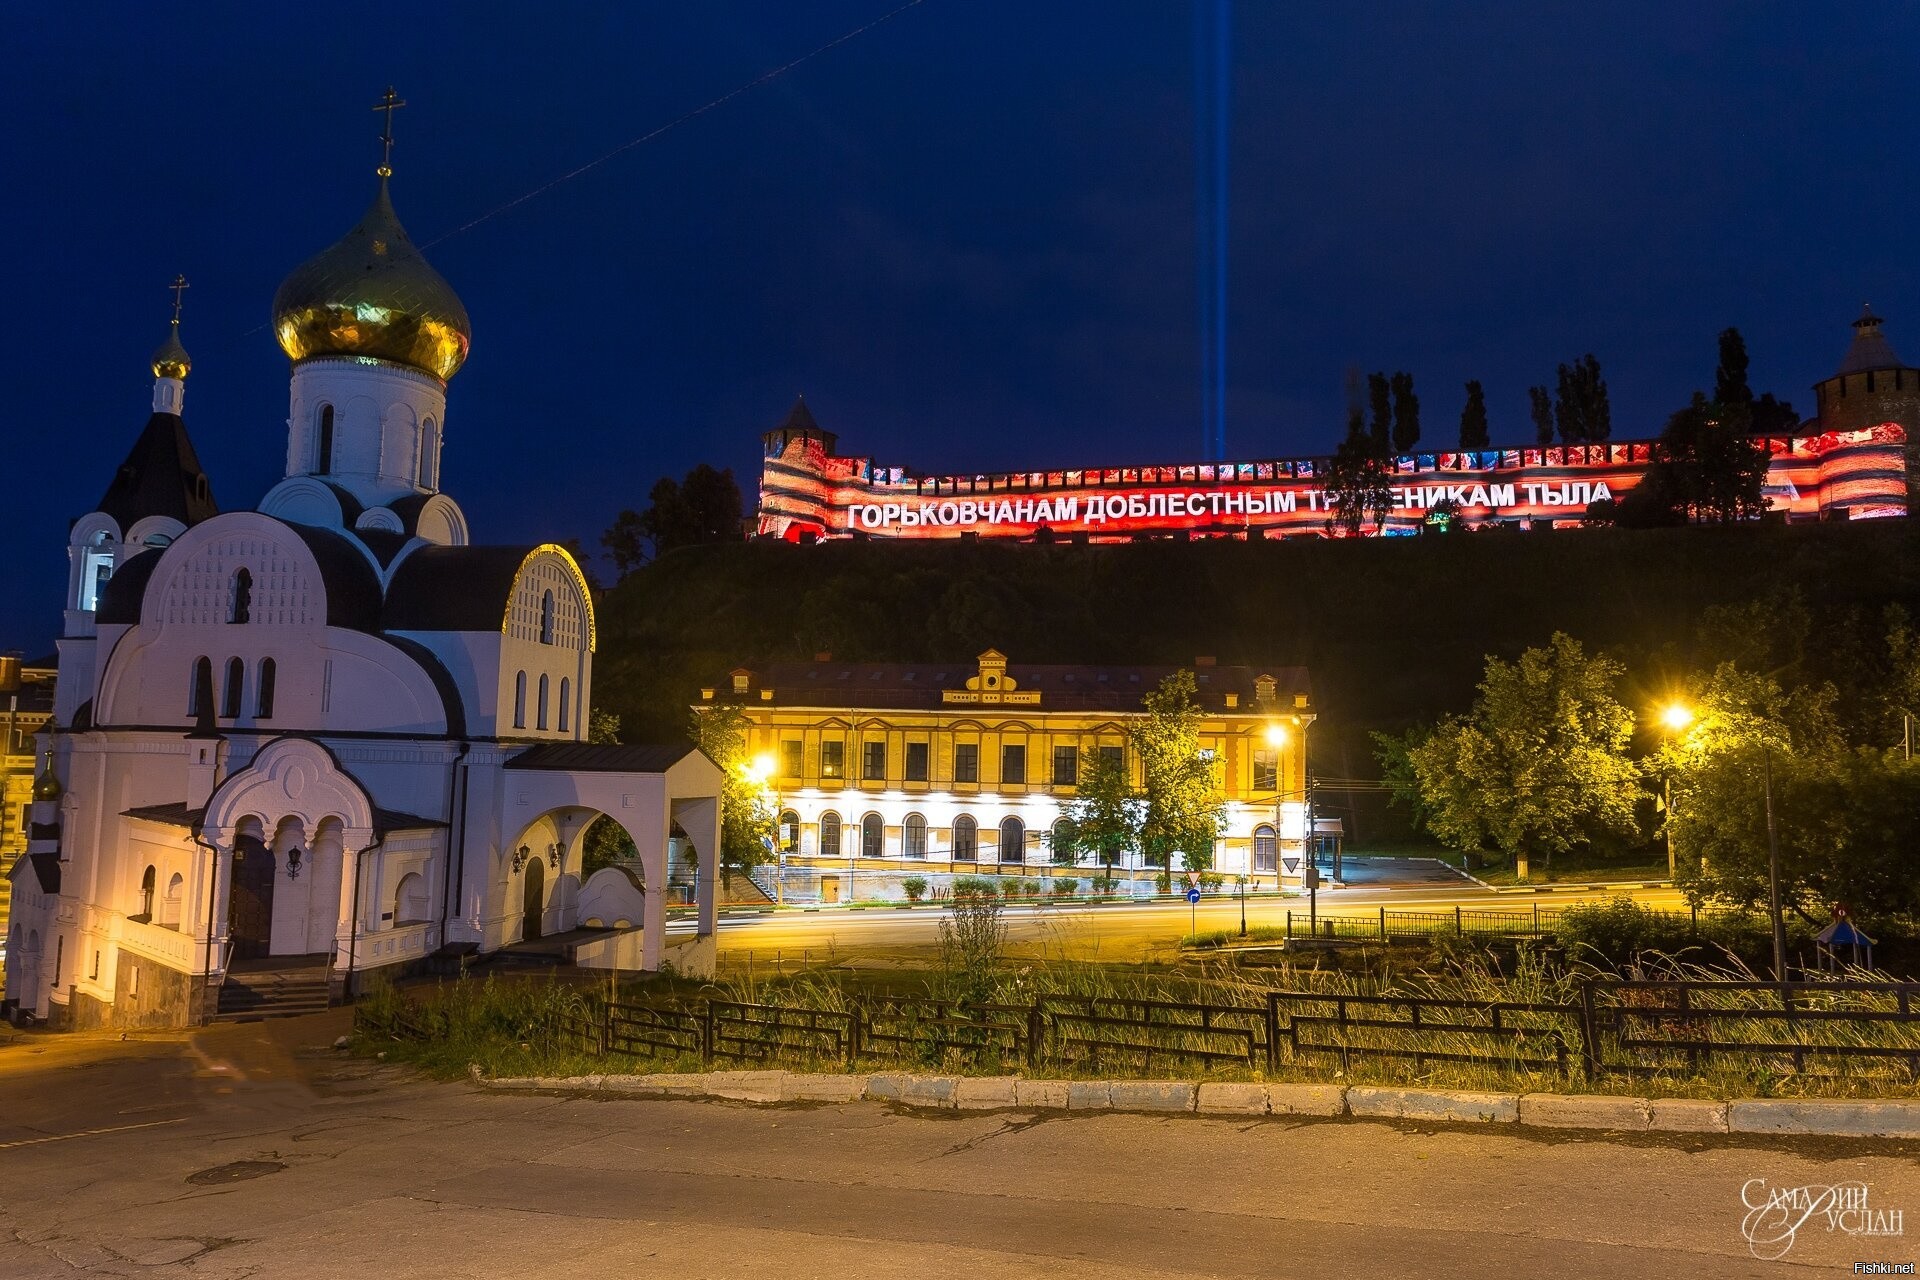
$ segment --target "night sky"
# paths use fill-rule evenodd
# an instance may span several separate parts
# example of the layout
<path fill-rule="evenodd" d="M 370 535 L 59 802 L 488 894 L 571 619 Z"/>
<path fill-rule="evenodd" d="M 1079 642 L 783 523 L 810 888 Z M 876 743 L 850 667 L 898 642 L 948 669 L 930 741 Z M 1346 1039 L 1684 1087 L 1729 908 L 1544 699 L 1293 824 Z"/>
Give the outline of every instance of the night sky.
<path fill-rule="evenodd" d="M 451 386 L 443 477 L 483 543 L 596 536 L 619 509 L 700 460 L 734 467 L 752 505 L 759 433 L 801 392 L 847 450 L 939 472 L 1202 459 L 1195 252 L 1194 13 L 1185 2 L 929 0 L 855 40 L 428 252 L 472 314 L 474 352 Z M 1616 437 L 1648 435 L 1713 372 L 1715 334 L 1734 323 L 1748 336 L 1754 383 L 1812 412 L 1811 384 L 1837 364 L 1863 299 L 1883 312 L 1896 350 L 1920 359 L 1913 76 L 1920 20 L 1908 5 L 1250 4 L 1233 11 L 1226 441 L 1234 458 L 1329 451 L 1342 427 L 1347 368 L 1411 370 L 1430 442 L 1452 439 L 1467 378 L 1485 381 L 1496 442 L 1527 439 L 1526 387 L 1590 349 L 1609 377 Z M 379 93 L 391 81 L 410 105 L 396 119 L 394 202 L 420 244 L 885 12 L 898 0 L 733 1 L 688 5 L 284 5 L 34 6 L 10 14 L 5 149 L 12 553 L 4 560 L 0 646 L 46 652 L 59 625 L 68 520 L 91 509 L 149 412 L 148 354 L 164 336 L 172 275 L 186 273 L 187 422 L 224 508 L 250 507 L 283 471 L 287 365 L 265 325 L 279 279 L 354 224 L 373 192 Z"/>

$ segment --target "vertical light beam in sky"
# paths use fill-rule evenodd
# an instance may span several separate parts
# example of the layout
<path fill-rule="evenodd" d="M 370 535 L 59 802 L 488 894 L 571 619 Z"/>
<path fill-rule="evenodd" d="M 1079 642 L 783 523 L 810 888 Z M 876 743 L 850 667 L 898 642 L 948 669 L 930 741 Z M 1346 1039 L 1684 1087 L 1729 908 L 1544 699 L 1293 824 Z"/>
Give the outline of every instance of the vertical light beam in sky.
<path fill-rule="evenodd" d="M 1195 137 L 1197 302 L 1199 318 L 1203 457 L 1218 462 L 1227 457 L 1225 413 L 1227 345 L 1228 153 L 1230 81 L 1229 60 L 1231 0 L 1195 0 Z"/>

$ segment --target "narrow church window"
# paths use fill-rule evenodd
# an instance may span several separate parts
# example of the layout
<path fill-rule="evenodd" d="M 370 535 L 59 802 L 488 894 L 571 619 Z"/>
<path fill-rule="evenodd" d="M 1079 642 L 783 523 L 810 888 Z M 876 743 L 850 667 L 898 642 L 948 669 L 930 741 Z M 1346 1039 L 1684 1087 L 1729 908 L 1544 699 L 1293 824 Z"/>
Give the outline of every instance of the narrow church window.
<path fill-rule="evenodd" d="M 236 718 L 241 714 L 244 677 L 244 663 L 238 656 L 229 659 L 226 669 L 226 678 L 221 715 L 226 718 Z"/>
<path fill-rule="evenodd" d="M 232 582 L 230 605 L 230 623 L 246 623 L 250 621 L 252 575 L 248 569 L 242 568 L 235 572 Z"/>
<path fill-rule="evenodd" d="M 141 909 L 138 917 L 143 921 L 150 921 L 153 915 L 154 899 L 156 884 L 156 867 L 150 863 L 145 869 L 141 884 Z"/>
<path fill-rule="evenodd" d="M 424 420 L 421 435 L 421 456 L 419 474 L 422 487 L 431 490 L 438 490 L 438 468 L 439 440 L 437 423 L 430 417 Z"/>
<path fill-rule="evenodd" d="M 525 671 L 519 671 L 516 676 L 516 682 L 513 721 L 513 728 L 525 728 L 525 720 L 527 684 L 527 678 Z"/>
<path fill-rule="evenodd" d="M 195 660 L 190 684 L 188 716 L 199 717 L 204 705 L 207 715 L 211 715 L 213 697 L 212 692 L 213 675 L 210 659 L 204 655 Z"/>
<path fill-rule="evenodd" d="M 565 733 L 569 731 L 569 706 L 570 682 L 568 678 L 563 677 L 560 682 L 559 691 L 557 728 L 559 732 Z"/>
<path fill-rule="evenodd" d="M 548 711 L 549 679 L 546 674 L 542 674 L 539 679 L 536 714 L 536 729 L 545 731 L 548 727 Z"/>
<path fill-rule="evenodd" d="M 544 595 L 541 607 L 539 642 L 543 644 L 553 644 L 555 600 L 552 591 L 547 591 Z"/>
<path fill-rule="evenodd" d="M 257 717 L 261 719 L 272 718 L 277 668 L 274 658 L 263 658 L 259 667 L 257 699 Z"/>
<path fill-rule="evenodd" d="M 1870 371 L 1866 375 L 1866 388 L 1867 392 L 1871 393 L 1875 391 L 1875 376 L 1874 372 Z"/>
<path fill-rule="evenodd" d="M 333 448 L 334 418 L 334 408 L 329 404 L 321 406 L 319 413 L 316 448 L 315 454 L 316 460 L 315 471 L 322 473 L 331 472 Z"/>

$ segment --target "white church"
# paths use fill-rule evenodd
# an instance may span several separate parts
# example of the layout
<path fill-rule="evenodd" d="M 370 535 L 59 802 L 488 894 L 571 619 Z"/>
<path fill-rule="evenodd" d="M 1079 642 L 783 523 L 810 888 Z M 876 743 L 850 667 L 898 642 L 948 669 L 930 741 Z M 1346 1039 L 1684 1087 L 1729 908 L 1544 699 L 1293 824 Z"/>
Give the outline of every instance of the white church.
<path fill-rule="evenodd" d="M 459 297 L 413 246 L 392 209 L 385 162 L 371 207 L 351 232 L 289 275 L 273 297 L 273 330 L 292 363 L 285 474 L 251 510 L 220 512 L 181 419 L 190 360 L 180 341 L 178 291 L 170 336 L 153 356 L 153 413 L 95 510 L 74 522 L 55 711 L 35 789 L 28 850 L 13 866 L 5 993 L 6 1009 L 70 1028 L 186 1025 L 341 1001 L 373 977 L 450 971 L 503 950 L 534 949 L 575 964 L 711 972 L 722 773 L 692 746 L 595 745 L 587 740 L 596 636 L 593 605 L 581 569 L 563 547 L 474 545 L 463 509 L 439 487 L 449 383 L 468 355 L 471 328 Z M 585 828 L 604 813 L 631 834 L 639 863 L 580 876 Z M 668 938 L 669 852 L 691 872 L 692 924 Z"/>

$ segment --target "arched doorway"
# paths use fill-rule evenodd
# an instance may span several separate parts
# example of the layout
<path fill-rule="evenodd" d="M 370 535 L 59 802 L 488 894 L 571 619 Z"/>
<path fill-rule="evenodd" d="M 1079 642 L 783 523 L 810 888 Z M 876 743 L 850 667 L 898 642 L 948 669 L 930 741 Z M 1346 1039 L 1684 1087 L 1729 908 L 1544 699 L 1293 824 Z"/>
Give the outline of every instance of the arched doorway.
<path fill-rule="evenodd" d="M 228 923 L 232 960 L 238 962 L 265 958 L 270 954 L 273 912 L 273 897 L 276 880 L 276 859 L 255 824 L 249 823 L 235 837 Z"/>
<path fill-rule="evenodd" d="M 522 940 L 533 940 L 542 937 L 542 921 L 545 903 L 544 883 L 545 863 L 540 857 L 534 856 L 527 863 L 524 875 L 524 918 Z"/>

